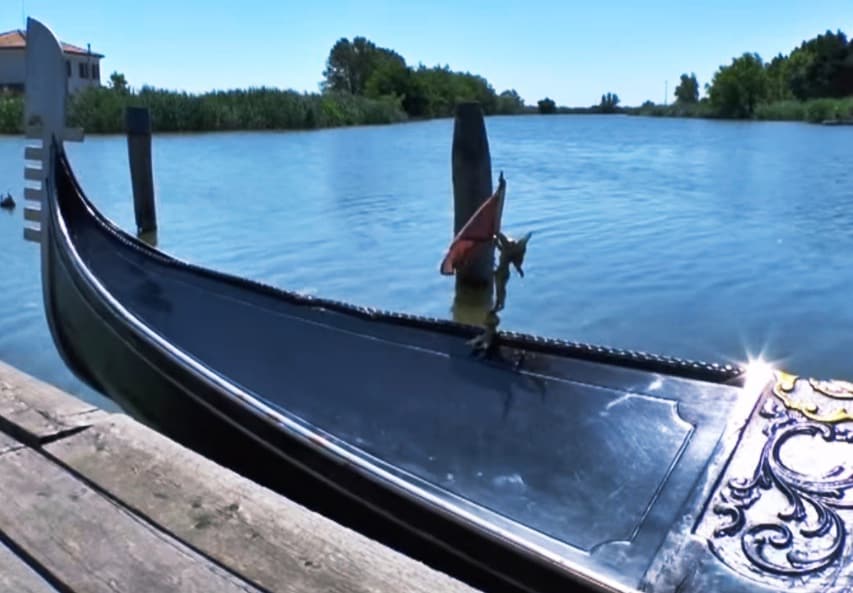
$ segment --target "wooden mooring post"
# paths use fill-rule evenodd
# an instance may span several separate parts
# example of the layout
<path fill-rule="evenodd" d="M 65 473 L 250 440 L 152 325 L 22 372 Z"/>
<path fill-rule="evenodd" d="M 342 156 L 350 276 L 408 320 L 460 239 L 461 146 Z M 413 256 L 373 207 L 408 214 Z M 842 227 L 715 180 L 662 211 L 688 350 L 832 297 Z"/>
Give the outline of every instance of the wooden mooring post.
<path fill-rule="evenodd" d="M 454 200 L 454 235 L 458 233 L 479 207 L 493 192 L 490 154 L 483 113 L 480 104 L 476 102 L 464 102 L 457 105 L 455 115 L 452 151 L 452 177 Z M 463 268 L 456 270 L 457 286 L 482 290 L 491 289 L 494 263 L 494 244 L 490 243 L 479 250 Z"/>
<path fill-rule="evenodd" d="M 134 201 L 134 210 L 137 229 L 138 234 L 153 233 L 157 228 L 151 152 L 151 120 L 148 108 L 144 107 L 127 107 L 125 117 L 129 161 Z"/>

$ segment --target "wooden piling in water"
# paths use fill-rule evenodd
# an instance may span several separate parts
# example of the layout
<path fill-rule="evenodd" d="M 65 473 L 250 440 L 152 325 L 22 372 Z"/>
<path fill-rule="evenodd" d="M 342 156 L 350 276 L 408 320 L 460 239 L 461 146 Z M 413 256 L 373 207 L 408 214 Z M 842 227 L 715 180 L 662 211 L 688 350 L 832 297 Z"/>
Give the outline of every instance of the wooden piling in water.
<path fill-rule="evenodd" d="M 145 107 L 126 107 L 125 119 L 129 161 L 133 193 L 135 217 L 138 234 L 151 233 L 157 229 L 151 153 L 151 122 L 149 110 Z"/>
<path fill-rule="evenodd" d="M 454 235 L 458 233 L 478 208 L 493 193 L 490 153 L 483 112 L 478 102 L 464 102 L 457 105 L 455 115 L 452 151 L 452 176 L 454 200 Z M 486 289 L 491 287 L 494 263 L 494 243 L 482 246 L 466 266 L 456 271 L 457 286 Z"/>

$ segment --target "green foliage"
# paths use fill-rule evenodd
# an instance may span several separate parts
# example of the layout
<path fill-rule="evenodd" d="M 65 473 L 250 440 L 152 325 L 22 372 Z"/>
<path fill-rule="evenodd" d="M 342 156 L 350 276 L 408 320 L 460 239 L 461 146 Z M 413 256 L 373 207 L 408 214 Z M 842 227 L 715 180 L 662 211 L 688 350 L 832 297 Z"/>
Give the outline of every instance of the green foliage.
<path fill-rule="evenodd" d="M 124 74 L 114 71 L 110 76 L 108 86 L 114 91 L 123 94 L 127 94 L 129 91 L 128 85 Z"/>
<path fill-rule="evenodd" d="M 407 111 L 413 117 L 446 117 L 452 115 L 457 102 L 478 101 L 486 115 L 493 115 L 497 109 L 497 94 L 485 78 L 465 72 L 453 72 L 448 66 L 428 68 L 420 64 L 418 69 L 412 72 L 415 96 L 407 96 L 403 106 L 412 106 L 413 100 L 417 110 Z"/>
<path fill-rule="evenodd" d="M 843 32 L 827 32 L 803 43 L 791 53 L 789 58 L 788 79 L 791 92 L 798 99 L 822 98 L 833 97 L 837 98 L 853 95 L 853 42 L 849 42 Z"/>
<path fill-rule="evenodd" d="M 755 117 L 761 120 L 794 121 L 801 121 L 805 120 L 806 107 L 804 102 L 788 99 L 761 104 L 756 108 Z"/>
<path fill-rule="evenodd" d="M 746 54 L 733 60 L 732 65 L 720 67 L 707 90 L 717 115 L 724 117 L 818 121 L 843 117 L 835 112 L 840 108 L 843 112 L 846 104 L 832 101 L 816 101 L 820 99 L 840 98 L 853 95 L 853 42 L 849 42 L 843 32 L 828 32 L 804 42 L 787 56 L 779 54 L 765 65 L 756 54 Z"/>
<path fill-rule="evenodd" d="M 715 116 L 714 110 L 707 99 L 702 99 L 701 101 L 693 103 L 684 103 L 678 102 L 668 105 L 655 104 L 651 101 L 646 101 L 640 107 L 630 108 L 622 108 L 622 111 L 631 115 L 639 115 L 663 117 L 701 117 L 706 118 Z"/>
<path fill-rule="evenodd" d="M 551 99 L 547 97 L 543 99 L 538 101 L 538 110 L 540 114 L 555 114 L 557 110 L 556 103 Z"/>
<path fill-rule="evenodd" d="M 356 95 L 365 94 L 370 77 L 377 69 L 388 68 L 406 68 L 405 60 L 397 53 L 389 49 L 378 47 L 372 42 L 361 36 L 356 36 L 351 43 L 347 38 L 340 38 L 331 49 L 323 75 L 324 76 L 323 91 L 346 92 Z"/>
<path fill-rule="evenodd" d="M 392 50 L 380 47 L 363 37 L 355 37 L 352 42 L 345 38 L 339 39 L 332 48 L 327 60 L 322 87 L 324 92 L 345 93 L 377 99 L 390 99 L 398 102 L 410 117 L 446 117 L 452 115 L 456 104 L 463 101 L 479 101 L 486 115 L 498 113 L 517 113 L 523 110 L 523 103 L 515 91 L 506 91 L 507 95 L 500 101 L 493 88 L 485 78 L 466 72 L 453 71 L 447 66 L 426 67 L 421 65 L 416 69 L 407 66 L 404 58 Z"/>
<path fill-rule="evenodd" d="M 767 74 L 763 62 L 758 54 L 750 53 L 744 53 L 741 57 L 733 59 L 730 66 L 721 66 L 714 75 L 708 91 L 711 104 L 719 115 L 723 117 L 748 118 L 753 116 L 756 106 L 767 97 L 769 88 Z"/>
<path fill-rule="evenodd" d="M 790 89 L 790 83 L 791 61 L 780 54 L 772 59 L 766 67 L 768 87 L 767 97 L 769 101 L 780 102 L 786 101 L 795 98 Z"/>
<path fill-rule="evenodd" d="M 691 75 L 683 74 L 681 75 L 679 84 L 675 89 L 674 94 L 676 98 L 677 102 L 686 104 L 693 103 L 697 103 L 699 99 L 699 84 L 695 74 L 691 72 Z"/>
<path fill-rule="evenodd" d="M 504 91 L 497 97 L 496 112 L 497 114 L 506 115 L 513 115 L 523 113 L 525 109 L 524 101 L 514 89 Z"/>
<path fill-rule="evenodd" d="M 24 109 L 24 99 L 22 95 L 9 93 L 0 93 L 0 134 L 19 134 L 23 132 Z"/>
<path fill-rule="evenodd" d="M 618 95 L 609 92 L 601 96 L 601 101 L 598 107 L 598 113 L 615 113 L 620 102 Z"/>
<path fill-rule="evenodd" d="M 153 88 L 145 86 L 138 93 L 117 91 L 111 88 L 89 88 L 73 96 L 69 106 L 69 118 L 71 125 L 82 126 L 89 133 L 118 133 L 123 131 L 124 110 L 128 106 L 145 106 L 150 109 L 153 129 L 158 132 L 299 129 L 399 122 L 406 118 L 398 101 L 391 98 L 374 99 L 355 96 L 345 93 L 307 94 L 261 87 L 244 90 L 218 91 L 197 95 Z"/>
<path fill-rule="evenodd" d="M 853 119 L 853 97 L 845 99 L 834 99 L 828 98 L 816 99 L 806 102 L 805 107 L 805 120 L 812 122 L 819 122 L 831 120 L 849 120 Z"/>

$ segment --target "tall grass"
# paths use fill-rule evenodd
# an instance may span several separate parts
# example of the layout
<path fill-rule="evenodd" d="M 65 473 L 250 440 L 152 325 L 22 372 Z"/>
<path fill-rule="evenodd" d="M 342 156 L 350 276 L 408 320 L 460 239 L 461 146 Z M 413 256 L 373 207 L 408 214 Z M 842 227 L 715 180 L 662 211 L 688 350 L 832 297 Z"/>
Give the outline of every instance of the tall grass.
<path fill-rule="evenodd" d="M 757 119 L 804 121 L 816 123 L 825 121 L 853 119 L 853 97 L 837 99 L 829 98 L 807 100 L 802 102 L 793 100 L 782 101 L 761 105 L 755 110 Z"/>
<path fill-rule="evenodd" d="M 301 94 L 294 91 L 263 88 L 243 90 L 217 91 L 198 95 L 144 87 L 137 94 L 124 94 L 105 88 L 91 88 L 74 97 L 69 110 L 70 124 L 83 127 L 91 133 L 115 133 L 123 131 L 123 113 L 126 106 L 144 106 L 150 109 L 153 129 L 159 132 L 306 129 L 357 125 L 395 123 L 407 118 L 396 98 L 371 99 L 345 94 Z"/>
<path fill-rule="evenodd" d="M 685 103 L 676 102 L 665 106 L 658 104 L 647 103 L 639 107 L 630 107 L 623 110 L 630 115 L 640 115 L 662 117 L 691 117 L 708 118 L 716 115 L 708 102 Z"/>
<path fill-rule="evenodd" d="M 756 107 L 754 117 L 760 120 L 796 121 L 804 121 L 818 123 L 829 120 L 846 120 L 853 119 L 853 97 L 839 99 L 829 98 L 804 101 L 786 100 L 760 104 Z M 626 108 L 624 112 L 634 115 L 658 116 L 663 117 L 694 117 L 711 118 L 720 116 L 708 102 L 702 102 L 690 104 L 676 103 L 666 106 L 648 103 L 640 107 Z"/>
<path fill-rule="evenodd" d="M 398 99 L 393 97 L 373 99 L 345 94 L 302 94 L 294 91 L 263 88 L 211 92 L 203 94 L 193 94 L 143 87 L 138 93 L 124 93 L 105 88 L 90 88 L 72 97 L 68 107 L 69 125 L 83 127 L 87 133 L 119 133 L 124 131 L 124 111 L 127 106 L 145 106 L 150 109 L 153 129 L 158 132 L 187 132 L 241 130 L 276 130 L 321 128 L 343 126 L 393 123 L 403 121 L 407 117 Z M 21 133 L 23 116 L 23 97 L 14 95 L 0 95 L 0 133 L 14 134 Z"/>

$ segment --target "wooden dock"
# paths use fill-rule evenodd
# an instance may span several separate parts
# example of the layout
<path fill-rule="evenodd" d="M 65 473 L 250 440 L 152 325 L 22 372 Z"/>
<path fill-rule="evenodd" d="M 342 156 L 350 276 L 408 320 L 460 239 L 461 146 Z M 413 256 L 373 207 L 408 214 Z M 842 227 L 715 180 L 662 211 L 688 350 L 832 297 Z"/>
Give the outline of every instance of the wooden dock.
<path fill-rule="evenodd" d="M 106 413 L 0 362 L 0 591 L 20 593 L 227 592 L 335 593 L 340 592 L 475 593 L 468 586 L 322 517 L 178 445 L 123 414 Z"/>

